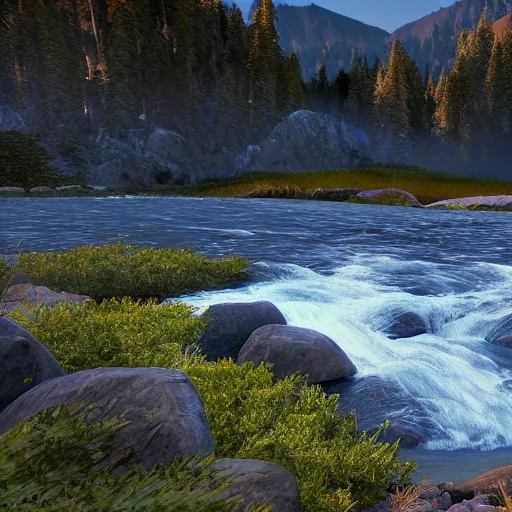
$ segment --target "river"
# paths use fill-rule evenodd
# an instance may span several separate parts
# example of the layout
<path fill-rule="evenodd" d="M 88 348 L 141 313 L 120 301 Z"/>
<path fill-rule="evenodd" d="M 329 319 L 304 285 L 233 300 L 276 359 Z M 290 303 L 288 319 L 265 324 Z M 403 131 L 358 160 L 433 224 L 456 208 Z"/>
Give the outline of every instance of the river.
<path fill-rule="evenodd" d="M 464 477 L 512 460 L 512 350 L 490 345 L 484 338 L 496 321 L 512 312 L 512 215 L 506 213 L 447 211 L 308 201 L 129 197 L 125 198 L 0 198 L 0 253 L 15 252 L 18 246 L 25 251 L 44 251 L 117 241 L 157 247 L 190 247 L 210 256 L 245 255 L 257 264 L 259 280 L 236 289 L 195 295 L 183 299 L 201 308 L 217 302 L 269 300 L 279 307 L 290 324 L 315 329 L 333 338 L 358 366 L 358 378 L 375 376 L 401 390 L 403 400 L 389 404 L 389 417 L 401 417 L 414 426 L 428 414 L 428 437 L 420 450 L 411 450 L 411 457 L 426 461 L 432 479 L 439 478 L 457 466 Z M 381 331 L 391 311 L 416 312 L 429 322 L 433 333 L 407 339 L 389 340 Z M 444 473 L 439 453 L 446 453 Z"/>

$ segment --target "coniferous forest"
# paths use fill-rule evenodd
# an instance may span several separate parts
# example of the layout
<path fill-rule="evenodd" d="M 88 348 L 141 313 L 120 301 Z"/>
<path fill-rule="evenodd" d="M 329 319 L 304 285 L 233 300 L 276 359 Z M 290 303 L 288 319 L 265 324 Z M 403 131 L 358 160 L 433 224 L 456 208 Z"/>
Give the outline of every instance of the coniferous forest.
<path fill-rule="evenodd" d="M 173 131 L 187 146 L 195 167 L 221 168 L 217 175 L 233 173 L 236 154 L 267 137 L 273 127 L 293 112 L 304 108 L 339 116 L 366 130 L 371 140 L 368 158 L 378 161 L 396 160 L 449 171 L 508 177 L 505 153 L 512 140 L 512 32 L 496 38 L 484 12 L 476 31 L 459 34 L 455 63 L 437 78 L 420 69 L 397 40 L 389 43 L 388 62 L 368 62 L 364 54 L 355 59 L 350 70 L 342 69 L 331 83 L 323 66 L 308 84 L 303 81 L 298 57 L 282 52 L 276 27 L 277 10 L 272 0 L 256 0 L 248 24 L 237 6 L 218 0 L 6 0 L 0 8 L 0 101 L 19 113 L 30 132 L 34 132 L 62 166 L 78 172 L 92 165 L 99 141 L 125 141 L 150 134 L 155 128 Z M 149 180 L 166 181 L 156 170 Z"/>

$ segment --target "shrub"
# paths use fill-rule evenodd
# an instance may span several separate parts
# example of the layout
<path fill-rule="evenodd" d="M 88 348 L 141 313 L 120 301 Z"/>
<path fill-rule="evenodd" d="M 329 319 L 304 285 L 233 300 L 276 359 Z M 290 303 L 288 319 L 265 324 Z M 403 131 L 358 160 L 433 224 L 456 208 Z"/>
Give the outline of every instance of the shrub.
<path fill-rule="evenodd" d="M 85 512 L 120 511 L 143 512 L 165 512 L 170 510 L 187 512 L 206 511 L 232 511 L 240 498 L 224 502 L 216 502 L 216 498 L 225 486 L 222 481 L 208 479 L 211 474 L 206 467 L 207 462 L 198 464 L 193 461 L 184 461 L 166 468 L 157 466 L 149 473 L 142 468 L 135 468 L 118 478 L 114 478 L 112 468 L 97 469 L 102 463 L 114 436 L 125 424 L 120 418 L 101 422 L 85 423 L 84 418 L 88 411 L 78 414 L 80 406 L 69 408 L 63 406 L 42 412 L 0 437 L 0 511 L 37 512 L 75 511 Z"/>
<path fill-rule="evenodd" d="M 108 298 L 126 296 L 143 299 L 156 298 L 161 300 L 206 289 L 213 289 L 241 282 L 244 277 L 243 270 L 248 264 L 247 260 L 239 257 L 219 258 L 208 258 L 190 250 L 139 248 L 119 243 L 94 247 L 84 246 L 62 252 L 32 253 L 21 253 L 15 270 L 27 273 L 33 284 L 47 286 L 58 291 L 63 290 L 74 293 L 87 295 L 98 301 Z"/>
<path fill-rule="evenodd" d="M 106 301 L 99 305 L 93 303 L 56 305 L 52 310 L 44 308 L 36 312 L 33 322 L 16 312 L 10 316 L 24 325 L 54 353 L 65 369 L 75 371 L 102 366 L 156 366 L 181 369 L 188 374 L 202 396 L 215 444 L 217 456 L 262 459 L 280 464 L 297 477 L 303 505 L 310 512 L 346 512 L 355 502 L 360 510 L 386 497 L 386 490 L 391 481 L 404 482 L 413 469 L 413 464 L 400 462 L 397 455 L 398 445 L 378 444 L 375 439 L 357 432 L 354 417 L 338 414 L 338 400 L 336 396 L 326 399 L 321 388 L 307 386 L 304 378 L 296 375 L 274 383 L 271 367 L 263 365 L 256 368 L 250 363 L 239 366 L 229 359 L 211 363 L 192 353 L 183 356 L 182 350 L 192 352 L 193 344 L 200 334 L 202 325 L 200 319 L 191 316 L 192 310 L 181 304 L 166 306 L 136 303 L 124 298 L 122 302 Z"/>
<path fill-rule="evenodd" d="M 62 175 L 53 167 L 49 165 L 51 157 L 32 135 L 24 134 L 13 131 L 0 132 L 0 187 L 8 186 L 21 187 L 28 189 L 37 186 L 56 186 L 72 184 L 82 184 L 81 180 L 75 177 Z"/>

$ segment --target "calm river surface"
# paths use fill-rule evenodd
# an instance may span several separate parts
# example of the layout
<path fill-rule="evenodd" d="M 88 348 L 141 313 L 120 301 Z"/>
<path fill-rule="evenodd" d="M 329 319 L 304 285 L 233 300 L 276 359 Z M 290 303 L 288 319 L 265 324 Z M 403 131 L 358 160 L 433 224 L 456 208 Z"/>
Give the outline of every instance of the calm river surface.
<path fill-rule="evenodd" d="M 512 462 L 512 351 L 489 344 L 484 338 L 494 323 L 512 312 L 512 214 L 440 211 L 308 201 L 123 197 L 119 198 L 0 198 L 0 253 L 15 252 L 19 243 L 22 251 L 47 251 L 122 240 L 132 244 L 160 247 L 190 247 L 211 256 L 241 254 L 256 262 L 261 279 L 238 289 L 197 295 L 184 300 L 201 307 L 218 302 L 268 300 L 278 305 L 290 324 L 315 329 L 335 339 L 359 368 L 359 377 L 374 375 L 398 388 L 410 399 L 411 407 L 390 408 L 389 416 L 405 418 L 413 426 L 420 421 L 416 408 L 429 412 L 429 436 L 423 447 L 409 455 L 424 461 L 424 470 L 433 480 L 471 476 L 491 467 Z M 392 342 L 381 331 L 392 311 L 416 312 L 431 324 L 433 333 Z"/>

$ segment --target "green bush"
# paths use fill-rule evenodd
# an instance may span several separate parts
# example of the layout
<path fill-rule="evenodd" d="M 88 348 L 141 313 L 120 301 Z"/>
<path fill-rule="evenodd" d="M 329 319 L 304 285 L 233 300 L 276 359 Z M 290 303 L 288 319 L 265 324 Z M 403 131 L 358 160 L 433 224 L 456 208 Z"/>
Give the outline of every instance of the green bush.
<path fill-rule="evenodd" d="M 100 304 L 58 304 L 52 310 L 44 308 L 35 313 L 33 322 L 16 312 L 9 316 L 24 325 L 53 352 L 66 370 L 74 371 L 103 366 L 155 366 L 181 369 L 188 374 L 202 396 L 215 444 L 216 456 L 262 459 L 280 464 L 297 477 L 304 508 L 311 512 L 345 512 L 355 504 L 360 510 L 383 499 L 390 482 L 404 482 L 415 467 L 400 462 L 397 455 L 398 446 L 383 444 L 357 432 L 353 416 L 339 416 L 337 396 L 326 399 L 320 387 L 308 387 L 303 377 L 296 375 L 275 383 L 269 366 L 254 367 L 250 362 L 240 367 L 232 361 L 208 362 L 191 352 L 202 328 L 201 320 L 191 316 L 192 310 L 184 305 L 161 306 L 136 303 L 125 299 L 121 302 L 110 301 Z"/>
<path fill-rule="evenodd" d="M 208 462 L 184 461 L 166 468 L 157 466 L 149 473 L 142 468 L 134 468 L 119 478 L 114 478 L 112 468 L 97 469 L 103 462 L 115 434 L 126 424 L 120 419 L 89 423 L 84 422 L 87 411 L 79 413 L 80 405 L 70 409 L 63 406 L 42 412 L 0 437 L 0 512 L 67 512 L 72 510 L 79 512 L 166 512 L 170 510 L 187 512 L 206 511 L 230 511 L 238 509 L 239 498 L 224 502 L 216 502 L 218 495 L 227 484 L 211 477 L 212 473 L 207 467 Z"/>
<path fill-rule="evenodd" d="M 47 286 L 55 290 L 87 295 L 98 301 L 108 298 L 125 296 L 144 299 L 155 298 L 160 300 L 206 289 L 214 289 L 241 282 L 244 277 L 243 270 L 248 264 L 247 260 L 239 257 L 219 258 L 208 258 L 190 250 L 138 248 L 119 243 L 105 246 L 84 246 L 62 252 L 30 253 L 21 253 L 15 270 L 27 273 L 33 284 Z"/>
<path fill-rule="evenodd" d="M 34 136 L 13 131 L 0 132 L 0 187 L 21 187 L 28 189 L 38 186 L 57 186 L 73 184 L 82 184 L 81 180 L 72 176 L 63 176 L 53 167 L 48 164 L 51 158 L 45 149 L 38 144 Z"/>

